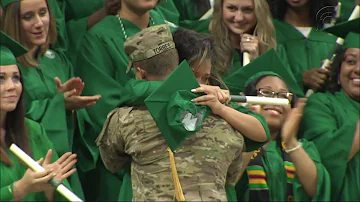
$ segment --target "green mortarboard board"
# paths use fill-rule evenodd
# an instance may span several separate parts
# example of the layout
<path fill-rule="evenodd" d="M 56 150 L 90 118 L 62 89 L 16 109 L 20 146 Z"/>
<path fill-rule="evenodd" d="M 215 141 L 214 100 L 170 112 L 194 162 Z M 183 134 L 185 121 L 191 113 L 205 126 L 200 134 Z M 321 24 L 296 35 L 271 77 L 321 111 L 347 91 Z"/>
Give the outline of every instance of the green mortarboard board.
<path fill-rule="evenodd" d="M 344 44 L 341 46 L 344 48 L 360 48 L 360 18 L 358 18 L 353 20 L 340 23 L 328 28 L 323 30 L 334 35 L 341 38 L 345 39 Z"/>
<path fill-rule="evenodd" d="M 199 96 L 191 92 L 191 90 L 200 87 L 187 61 L 183 61 L 153 93 L 145 100 L 145 104 L 150 112 L 163 136 L 172 151 L 175 151 L 188 136 L 197 132 L 201 127 L 202 122 L 207 116 L 209 112 L 209 108 L 205 106 L 198 106 L 193 102 L 191 100 Z"/>
<path fill-rule="evenodd" d="M 26 53 L 27 51 L 23 46 L 1 31 L 0 36 L 0 47 L 1 51 L 0 60 L 0 65 L 3 66 L 15 64 L 17 63 L 16 58 L 17 57 L 22 55 Z"/>
<path fill-rule="evenodd" d="M 19 2 L 22 0 L 0 0 L 1 1 L 1 5 L 3 9 L 4 8 L 9 4 L 13 2 Z"/>
<path fill-rule="evenodd" d="M 247 65 L 241 68 L 235 72 L 224 79 L 225 84 L 227 85 L 232 95 L 239 95 L 239 93 L 244 91 L 246 87 L 247 82 L 251 77 L 260 72 L 266 71 L 270 71 L 280 76 L 284 80 L 287 85 L 297 96 L 302 97 L 304 96 L 303 90 L 299 88 L 297 84 L 294 76 L 289 69 L 285 67 L 285 66 L 278 55 L 274 49 L 270 49 L 270 50 L 266 52 L 253 61 Z"/>

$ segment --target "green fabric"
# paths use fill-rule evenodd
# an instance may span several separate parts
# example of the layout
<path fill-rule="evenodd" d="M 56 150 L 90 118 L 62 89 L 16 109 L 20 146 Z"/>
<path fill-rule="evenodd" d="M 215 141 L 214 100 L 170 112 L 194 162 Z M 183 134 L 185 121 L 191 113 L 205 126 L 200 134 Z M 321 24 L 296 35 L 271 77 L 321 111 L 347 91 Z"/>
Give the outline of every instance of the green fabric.
<path fill-rule="evenodd" d="M 348 21 L 349 18 L 351 14 L 352 13 L 355 6 L 355 0 L 340 0 L 338 1 L 342 3 L 340 17 L 340 22 L 343 22 Z"/>
<path fill-rule="evenodd" d="M 69 46 L 67 53 L 68 58 L 73 65 L 76 70 L 76 57 L 80 47 L 82 39 L 88 31 L 87 26 L 88 17 L 97 11 L 104 7 L 104 0 L 65 0 L 66 10 L 65 8 L 66 27 L 68 36 Z"/>
<path fill-rule="evenodd" d="M 360 18 L 358 18 L 356 19 L 336 24 L 336 25 L 324 29 L 324 31 L 332 34 L 338 37 L 345 39 L 349 33 L 349 32 L 360 33 Z"/>
<path fill-rule="evenodd" d="M 235 72 L 243 67 L 242 62 L 243 64 L 243 55 L 239 50 L 235 49 L 233 49 L 232 57 L 233 56 L 232 62 L 227 73 L 223 75 L 222 76 L 223 79 L 235 73 Z M 282 45 L 278 44 L 277 45 L 276 52 L 285 66 L 286 69 L 290 69 L 288 60 L 285 48 Z M 297 92 L 299 97 L 303 97 L 304 96 L 303 92 Z"/>
<path fill-rule="evenodd" d="M 95 25 L 83 38 L 81 46 L 77 55 L 75 74 L 81 77 L 86 84 L 82 95 L 88 95 L 101 94 L 102 97 L 95 106 L 86 109 L 86 111 L 79 113 L 80 132 L 83 136 L 85 148 L 79 148 L 82 152 L 81 156 L 87 157 L 80 160 L 80 166 L 85 172 L 94 168 L 99 156 L 99 152 L 95 142 L 96 137 L 99 135 L 108 113 L 119 105 L 119 101 L 122 95 L 123 88 L 128 81 L 134 77 L 133 70 L 126 74 L 126 70 L 129 60 L 123 49 L 125 39 L 118 18 L 114 16 L 108 16 L 100 22 Z M 128 37 L 142 30 L 129 21 L 122 19 Z M 156 25 L 166 23 L 156 11 L 151 11 L 150 13 Z M 93 82 L 95 77 L 97 82 Z"/>
<path fill-rule="evenodd" d="M 227 186 L 226 185 L 225 189 L 227 197 L 227 200 L 230 201 L 237 201 L 237 199 L 235 187 Z"/>
<path fill-rule="evenodd" d="M 183 61 L 167 78 L 160 87 L 155 90 L 145 101 L 145 104 L 170 148 L 175 151 L 180 144 L 191 134 L 193 134 L 201 128 L 201 123 L 206 117 L 208 109 L 207 107 L 199 106 L 195 105 L 191 100 L 198 96 L 190 92 L 191 90 L 200 87 L 187 61 Z M 190 112 L 192 116 L 196 116 L 201 110 L 203 114 L 199 116 L 193 129 L 186 130 L 184 126 L 187 124 L 183 124 L 180 119 L 181 114 L 186 111 Z M 186 83 L 182 82 L 184 77 L 187 79 Z"/>
<path fill-rule="evenodd" d="M 66 22 L 68 22 L 71 20 L 78 20 L 84 18 L 86 18 L 91 15 L 95 12 L 104 7 L 104 4 L 105 0 L 61 0 L 64 1 L 66 6 L 65 15 Z"/>
<path fill-rule="evenodd" d="M 165 20 L 175 25 L 179 25 L 179 19 L 180 15 L 175 5 L 174 0 L 168 0 L 161 2 L 153 9 L 159 12 Z"/>
<path fill-rule="evenodd" d="M 240 105 L 238 103 L 230 102 L 229 105 L 236 110 L 242 113 L 250 115 L 254 117 L 260 122 L 264 129 L 267 137 L 267 140 L 264 142 L 259 142 L 252 140 L 245 136 L 244 137 L 245 144 L 246 148 L 245 150 L 246 152 L 250 152 L 255 150 L 259 148 L 269 141 L 271 137 L 270 131 L 268 127 L 267 123 L 264 117 L 261 115 L 253 112 L 247 108 Z"/>
<path fill-rule="evenodd" d="M 172 0 L 175 5 L 179 14 L 179 26 L 184 28 L 193 30 L 202 33 L 209 33 L 209 30 L 208 30 L 211 19 L 202 20 L 198 20 L 202 17 L 194 0 L 180 0 L 182 1 L 176 0 Z"/>
<path fill-rule="evenodd" d="M 283 80 L 283 78 L 278 74 L 274 72 L 270 71 L 263 71 L 259 72 L 250 77 L 245 83 L 245 88 L 251 83 L 257 79 L 258 78 L 262 76 L 274 76 L 278 77 Z"/>
<path fill-rule="evenodd" d="M 72 151 L 74 132 L 74 121 L 71 114 L 67 114 L 65 109 L 64 96 L 63 94 L 57 92 L 56 84 L 53 78 L 58 77 L 63 82 L 65 82 L 73 76 L 73 71 L 72 66 L 61 51 L 48 50 L 46 54 L 39 59 L 40 66 L 37 68 L 31 68 L 18 64 L 22 73 L 23 83 L 26 87 L 24 91 L 25 101 L 25 105 L 27 110 L 26 117 L 42 124 L 49 138 L 52 142 L 58 154 L 62 155 L 67 152 Z M 82 189 L 76 173 L 69 180 L 74 189 L 75 193 L 80 197 L 82 196 Z"/>
<path fill-rule="evenodd" d="M 0 64 L 1 66 L 12 65 L 17 63 L 16 58 L 17 57 L 27 53 L 27 50 L 20 44 L 14 40 L 9 36 L 2 31 L 0 31 L 0 48 L 1 52 L 0 59 Z"/>
<path fill-rule="evenodd" d="M 268 145 L 262 158 L 262 160 L 267 177 L 267 181 L 269 189 L 271 201 L 287 201 L 286 195 L 287 191 L 287 178 L 286 171 L 284 167 L 284 161 L 281 154 L 281 149 L 278 147 L 276 142 L 273 142 Z M 311 142 L 302 139 L 299 141 L 303 143 L 303 147 L 309 156 L 314 162 L 316 167 L 318 176 L 317 187 L 317 192 L 315 196 L 311 198 L 307 195 L 298 178 L 295 174 L 293 185 L 294 201 L 330 201 L 330 177 L 327 171 L 321 162 L 320 156 L 317 150 L 315 145 Z M 248 177 L 245 172 L 236 186 L 238 201 L 249 201 L 249 196 Z"/>
<path fill-rule="evenodd" d="M 360 48 L 360 18 L 357 18 L 357 19 L 337 24 L 324 30 L 325 31 L 329 33 L 333 34 L 338 37 L 345 39 L 344 43 L 342 47 L 345 48 Z"/>
<path fill-rule="evenodd" d="M 59 0 L 48 0 L 48 6 L 49 4 L 51 14 L 56 24 L 57 35 L 57 39 L 55 43 L 50 45 L 52 49 L 59 49 L 64 52 L 67 50 L 69 45 L 67 31 L 66 32 L 65 13 L 64 15 L 65 8 L 65 4 L 61 3 L 61 1 Z"/>
<path fill-rule="evenodd" d="M 343 45 L 343 47 L 344 49 L 349 48 L 356 48 L 360 49 L 360 34 L 358 33 L 354 33 L 352 32 L 348 34 Z M 360 24 L 359 25 L 360 27 Z"/>
<path fill-rule="evenodd" d="M 298 86 L 295 78 L 288 68 L 286 68 L 284 64 L 274 49 L 270 49 L 270 50 L 266 52 L 257 58 L 246 66 L 239 69 L 225 78 L 224 81 L 228 87 L 232 95 L 237 95 L 241 92 L 246 88 L 246 82 L 249 78 L 258 73 L 264 71 L 271 71 L 277 74 L 282 78 L 284 78 L 284 80 L 291 90 L 296 94 L 301 94 L 302 90 Z"/>
<path fill-rule="evenodd" d="M 312 69 L 321 67 L 322 61 L 328 57 L 329 53 L 334 46 L 336 41 L 336 37 L 330 34 L 324 32 L 320 30 L 316 30 L 316 28 L 312 28 L 308 38 L 304 38 L 306 37 L 294 27 L 286 22 L 282 21 L 274 20 L 274 24 L 276 31 L 276 36 L 278 44 L 284 47 L 287 57 L 289 65 L 298 85 L 303 91 L 303 92 L 307 90 L 303 83 L 303 73 Z"/>
<path fill-rule="evenodd" d="M 25 118 L 25 123 L 27 127 L 27 130 L 30 142 L 31 156 L 34 160 L 38 160 L 45 157 L 49 149 L 53 149 L 53 154 L 51 162 L 55 161 L 59 158 L 50 140 L 49 140 L 43 127 L 39 124 L 35 122 Z M 0 170 L 1 176 L 0 187 L 0 201 L 13 201 L 13 195 L 9 193 L 8 186 L 16 181 L 20 180 L 26 172 L 27 168 L 22 165 L 19 160 L 12 152 L 8 151 L 8 153 L 13 163 L 13 167 L 9 167 L 2 163 L 0 163 Z M 24 201 L 47 201 L 43 192 L 38 193 L 31 193 L 27 195 Z M 57 201 L 66 201 L 64 197 L 57 193 L 55 199 Z M 67 180 L 63 181 L 63 183 L 67 188 L 71 189 Z"/>
<path fill-rule="evenodd" d="M 341 91 L 334 94 L 328 93 L 317 93 L 311 96 L 307 101 L 299 134 L 310 141 L 314 142 L 321 156 L 322 162 L 330 174 L 331 178 L 331 201 L 357 201 L 360 197 L 360 153 L 358 152 L 349 163 L 348 158 L 351 148 L 356 128 L 356 125 L 360 117 L 359 112 L 360 108 L 360 104 L 347 96 Z"/>
<path fill-rule="evenodd" d="M 1 0 L 1 5 L 4 10 L 6 6 L 11 3 L 15 2 L 19 2 L 22 0 Z"/>

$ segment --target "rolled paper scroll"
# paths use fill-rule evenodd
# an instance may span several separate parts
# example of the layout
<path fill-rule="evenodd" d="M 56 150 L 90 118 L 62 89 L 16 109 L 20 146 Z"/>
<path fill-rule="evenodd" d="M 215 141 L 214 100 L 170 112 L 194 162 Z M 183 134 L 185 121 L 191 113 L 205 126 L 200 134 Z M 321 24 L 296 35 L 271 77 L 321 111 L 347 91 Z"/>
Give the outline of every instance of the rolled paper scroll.
<path fill-rule="evenodd" d="M 12 152 L 24 163 L 31 169 L 36 172 L 41 172 L 45 170 L 42 166 L 41 166 L 16 145 L 14 144 L 12 144 L 9 149 Z M 54 179 L 51 179 L 49 183 L 53 185 L 60 194 L 70 201 L 77 202 L 82 202 L 82 200 L 78 197 L 66 187 L 62 184 Z"/>
<path fill-rule="evenodd" d="M 234 102 L 238 102 L 252 104 L 262 104 L 275 105 L 286 106 L 290 104 L 290 102 L 288 99 L 282 98 L 272 98 L 266 97 L 250 96 L 246 96 L 230 95 L 231 99 L 230 101 Z"/>

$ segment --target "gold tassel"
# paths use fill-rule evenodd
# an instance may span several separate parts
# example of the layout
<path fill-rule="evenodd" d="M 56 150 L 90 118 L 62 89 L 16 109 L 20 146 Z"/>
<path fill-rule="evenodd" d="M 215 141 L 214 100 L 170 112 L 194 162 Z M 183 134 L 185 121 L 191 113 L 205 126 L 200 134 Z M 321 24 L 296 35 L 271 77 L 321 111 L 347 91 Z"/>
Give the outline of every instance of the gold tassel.
<path fill-rule="evenodd" d="M 178 202 L 179 201 L 185 201 L 185 199 L 181 185 L 179 180 L 177 171 L 175 161 L 174 155 L 170 148 L 168 148 L 168 150 L 170 158 L 170 164 L 172 173 L 172 177 L 175 189 L 175 196 Z"/>

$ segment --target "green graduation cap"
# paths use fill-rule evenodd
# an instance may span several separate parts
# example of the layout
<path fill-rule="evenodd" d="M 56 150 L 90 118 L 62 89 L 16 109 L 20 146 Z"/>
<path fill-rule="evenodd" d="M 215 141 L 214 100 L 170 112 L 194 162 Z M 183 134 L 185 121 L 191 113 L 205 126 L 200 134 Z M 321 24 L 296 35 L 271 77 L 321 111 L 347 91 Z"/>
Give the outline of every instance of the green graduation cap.
<path fill-rule="evenodd" d="M 3 9 L 4 8 L 9 4 L 13 2 L 19 2 L 22 0 L 0 0 L 1 1 L 1 5 Z"/>
<path fill-rule="evenodd" d="M 353 20 L 340 23 L 326 29 L 323 30 L 327 32 L 337 36 L 338 37 L 345 39 L 344 44 L 341 46 L 344 48 L 360 48 L 360 18 L 358 18 Z"/>
<path fill-rule="evenodd" d="M 3 66 L 17 64 L 16 57 L 20 56 L 28 52 L 27 51 L 21 44 L 20 44 L 4 33 L 5 32 L 0 31 L 0 47 L 1 51 L 0 60 L 0 65 Z"/>
<path fill-rule="evenodd" d="M 224 81 L 228 87 L 232 95 L 237 95 L 245 90 L 248 79 L 259 72 L 269 71 L 273 72 L 277 74 L 282 78 L 283 78 L 285 82 L 288 86 L 296 95 L 300 97 L 304 97 L 304 94 L 297 84 L 294 76 L 291 71 L 287 68 L 285 66 L 278 55 L 274 49 L 270 49 L 270 50 L 266 52 L 253 61 L 247 65 L 241 68 L 235 72 L 224 79 Z"/>
<path fill-rule="evenodd" d="M 150 112 L 167 143 L 172 151 L 175 151 L 189 135 L 196 133 L 201 127 L 203 121 L 207 116 L 210 111 L 207 106 L 196 106 L 191 100 L 199 96 L 191 92 L 191 90 L 200 87 L 187 61 L 183 61 L 167 78 L 145 101 L 145 104 Z"/>

